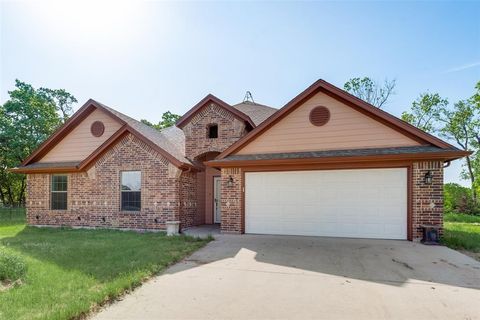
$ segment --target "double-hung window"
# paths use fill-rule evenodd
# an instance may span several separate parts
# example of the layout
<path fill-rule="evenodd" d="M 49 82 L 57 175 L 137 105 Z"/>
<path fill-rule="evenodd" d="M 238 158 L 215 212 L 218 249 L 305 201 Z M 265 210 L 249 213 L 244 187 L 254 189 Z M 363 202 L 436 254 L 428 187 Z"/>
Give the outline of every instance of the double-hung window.
<path fill-rule="evenodd" d="M 140 211 L 141 207 L 141 171 L 121 171 L 121 211 Z"/>
<path fill-rule="evenodd" d="M 68 175 L 51 175 L 51 210 L 67 210 L 67 199 L 68 179 Z"/>

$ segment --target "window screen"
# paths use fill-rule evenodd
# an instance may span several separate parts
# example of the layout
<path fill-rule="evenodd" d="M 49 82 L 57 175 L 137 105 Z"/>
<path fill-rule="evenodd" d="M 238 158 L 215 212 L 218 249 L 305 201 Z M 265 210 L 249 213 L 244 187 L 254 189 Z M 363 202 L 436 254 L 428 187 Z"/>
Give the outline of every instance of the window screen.
<path fill-rule="evenodd" d="M 121 174 L 121 211 L 140 211 L 141 207 L 141 171 L 122 171 Z"/>
<path fill-rule="evenodd" d="M 67 175 L 53 175 L 51 178 L 51 210 L 67 210 L 67 193 L 68 179 Z"/>

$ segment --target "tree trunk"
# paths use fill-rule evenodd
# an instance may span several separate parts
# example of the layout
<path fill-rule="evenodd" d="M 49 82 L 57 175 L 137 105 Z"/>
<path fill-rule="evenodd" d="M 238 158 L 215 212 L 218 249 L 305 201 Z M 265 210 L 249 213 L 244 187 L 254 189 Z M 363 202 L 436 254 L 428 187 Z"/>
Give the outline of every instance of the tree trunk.
<path fill-rule="evenodd" d="M 9 205 L 13 205 L 14 201 L 14 198 L 13 193 L 11 189 L 11 187 L 9 184 L 7 187 L 7 192 Z"/>
<path fill-rule="evenodd" d="M 23 176 L 22 179 L 21 183 L 21 187 L 18 199 L 18 204 L 20 205 L 24 205 L 25 203 L 25 198 L 26 180 L 26 176 Z"/>
<path fill-rule="evenodd" d="M 470 156 L 468 156 L 466 157 L 467 167 L 471 183 L 472 197 L 472 201 L 473 199 L 474 203 L 477 203 L 477 197 L 475 185 L 475 176 L 473 170 L 471 161 Z"/>
<path fill-rule="evenodd" d="M 0 200 L 3 206 L 4 204 L 5 206 L 5 193 L 3 192 L 3 188 L 0 184 Z"/>

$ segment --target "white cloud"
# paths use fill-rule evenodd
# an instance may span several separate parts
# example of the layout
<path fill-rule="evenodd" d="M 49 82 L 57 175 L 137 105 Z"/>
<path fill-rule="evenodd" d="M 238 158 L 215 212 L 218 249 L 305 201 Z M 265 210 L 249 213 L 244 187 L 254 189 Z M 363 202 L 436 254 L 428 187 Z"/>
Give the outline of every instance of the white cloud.
<path fill-rule="evenodd" d="M 477 67 L 480 67 L 480 61 L 476 61 L 478 62 L 475 62 L 459 66 L 447 70 L 443 73 L 451 73 L 465 70 Z"/>

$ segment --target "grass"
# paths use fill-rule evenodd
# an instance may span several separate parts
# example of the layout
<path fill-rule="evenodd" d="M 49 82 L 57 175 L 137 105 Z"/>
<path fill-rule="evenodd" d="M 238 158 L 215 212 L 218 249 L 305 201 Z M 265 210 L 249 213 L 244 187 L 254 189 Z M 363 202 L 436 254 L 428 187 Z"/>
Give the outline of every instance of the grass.
<path fill-rule="evenodd" d="M 20 224 L 24 222 L 26 217 L 26 213 L 25 208 L 21 207 L 6 207 L 0 206 L 0 223 L 20 223 Z"/>
<path fill-rule="evenodd" d="M 0 283 L 7 284 L 23 280 L 26 273 L 27 267 L 25 260 L 20 256 L 3 248 L 0 247 Z"/>
<path fill-rule="evenodd" d="M 479 223 L 480 225 L 480 216 L 469 215 L 465 214 L 448 213 L 444 215 L 444 221 L 447 222 L 453 222 L 472 223 Z"/>
<path fill-rule="evenodd" d="M 68 319 L 82 316 L 98 306 L 121 295 L 126 291 L 138 286 L 144 280 L 163 271 L 168 266 L 178 261 L 204 245 L 208 241 L 185 237 L 168 237 L 163 233 L 146 233 L 142 234 L 125 231 L 27 227 L 24 223 L 0 220 L 0 249 L 6 250 L 24 259 L 27 265 L 27 272 L 20 286 L 14 287 L 0 293 L 0 319 Z"/>
<path fill-rule="evenodd" d="M 462 214 L 445 214 L 444 219 L 444 235 L 442 239 L 442 243 L 451 248 L 464 251 L 466 253 L 480 260 L 480 217 Z"/>

